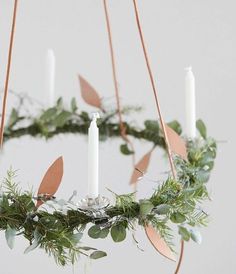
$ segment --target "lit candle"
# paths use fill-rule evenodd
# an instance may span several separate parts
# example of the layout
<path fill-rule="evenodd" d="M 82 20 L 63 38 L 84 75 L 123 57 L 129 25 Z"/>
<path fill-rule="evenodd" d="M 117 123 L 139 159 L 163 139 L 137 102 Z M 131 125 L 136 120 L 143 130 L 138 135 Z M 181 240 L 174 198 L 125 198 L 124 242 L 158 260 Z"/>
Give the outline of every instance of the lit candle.
<path fill-rule="evenodd" d="M 92 118 L 92 119 L 88 132 L 88 197 L 91 198 L 97 198 L 99 194 L 98 189 L 99 179 L 98 181 L 99 174 L 98 176 L 99 169 L 98 171 L 99 155 L 99 130 L 97 126 L 97 120 L 99 117 L 99 113 L 93 113 Z"/>
<path fill-rule="evenodd" d="M 187 137 L 192 139 L 196 137 L 196 112 L 195 93 L 195 79 L 191 67 L 187 68 L 186 67 L 185 84 L 185 109 L 186 113 L 185 114 L 186 118 L 185 131 Z"/>
<path fill-rule="evenodd" d="M 49 105 L 51 108 L 54 104 L 55 96 L 55 63 L 56 63 L 54 51 L 52 49 L 48 49 L 47 51 L 46 62 L 46 89 L 47 95 L 49 99 Z"/>

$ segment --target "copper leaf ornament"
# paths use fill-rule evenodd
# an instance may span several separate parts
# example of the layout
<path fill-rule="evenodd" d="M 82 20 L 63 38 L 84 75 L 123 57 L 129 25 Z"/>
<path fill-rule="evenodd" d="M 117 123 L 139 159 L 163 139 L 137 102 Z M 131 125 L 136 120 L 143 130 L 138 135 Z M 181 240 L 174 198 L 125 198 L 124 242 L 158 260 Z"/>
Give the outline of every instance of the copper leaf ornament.
<path fill-rule="evenodd" d="M 184 159 L 187 160 L 187 151 L 186 144 L 182 137 L 177 134 L 174 130 L 167 125 L 165 125 L 165 127 L 169 142 L 171 151 L 178 155 Z"/>
<path fill-rule="evenodd" d="M 176 261 L 176 259 L 173 253 L 170 248 L 164 240 L 159 234 L 153 227 L 154 226 L 149 225 L 145 227 L 145 231 L 147 236 L 149 240 L 153 246 L 160 254 L 169 259 L 173 261 Z"/>
<path fill-rule="evenodd" d="M 45 174 L 39 187 L 39 189 L 37 195 L 38 197 L 42 195 L 47 195 L 45 196 L 49 198 L 51 197 L 55 194 L 61 182 L 63 174 L 63 157 L 61 156 L 50 166 Z M 43 202 L 42 200 L 38 200 L 36 206 L 37 207 L 39 207 Z"/>
<path fill-rule="evenodd" d="M 103 110 L 102 108 L 101 101 L 100 97 L 95 89 L 89 84 L 87 80 L 85 80 L 82 76 L 78 75 L 80 84 L 81 92 L 82 97 L 86 103 L 92 106 L 99 108 L 99 109 Z"/>
<path fill-rule="evenodd" d="M 137 164 L 136 164 L 134 169 L 130 180 L 130 184 L 134 184 L 137 183 L 138 179 L 140 176 L 140 172 L 146 172 L 147 168 L 148 168 L 151 156 L 151 154 L 153 150 L 153 149 L 147 153 L 141 158 Z"/>

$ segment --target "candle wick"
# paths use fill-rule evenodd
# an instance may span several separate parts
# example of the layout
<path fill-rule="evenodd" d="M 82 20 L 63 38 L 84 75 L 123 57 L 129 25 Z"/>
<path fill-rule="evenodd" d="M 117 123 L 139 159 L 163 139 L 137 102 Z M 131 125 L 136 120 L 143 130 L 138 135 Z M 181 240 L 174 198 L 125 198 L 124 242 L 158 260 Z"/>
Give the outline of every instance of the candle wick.
<path fill-rule="evenodd" d="M 188 66 L 190 67 L 186 67 L 185 70 L 187 72 L 193 71 L 192 70 L 192 66 Z"/>
<path fill-rule="evenodd" d="M 100 118 L 100 116 L 98 112 L 93 112 L 91 116 L 92 116 L 92 121 L 95 121 Z"/>

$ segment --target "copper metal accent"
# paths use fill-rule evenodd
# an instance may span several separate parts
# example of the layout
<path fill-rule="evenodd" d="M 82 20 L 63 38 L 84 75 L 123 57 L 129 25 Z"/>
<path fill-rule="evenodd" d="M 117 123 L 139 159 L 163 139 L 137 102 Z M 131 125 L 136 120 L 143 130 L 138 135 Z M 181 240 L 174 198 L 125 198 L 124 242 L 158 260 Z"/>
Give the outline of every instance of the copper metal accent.
<path fill-rule="evenodd" d="M 101 100 L 101 99 L 98 94 L 96 90 L 89 84 L 87 80 L 86 80 L 80 75 L 78 75 L 80 84 L 81 92 L 82 97 L 87 104 L 94 106 L 104 111 L 102 107 Z"/>
<path fill-rule="evenodd" d="M 129 144 L 132 150 L 133 151 L 134 151 L 134 147 L 132 142 L 130 140 L 126 134 L 126 129 L 123 122 L 121 111 L 121 107 L 119 95 L 119 91 L 117 77 L 115 60 L 114 53 L 112 38 L 112 34 L 110 24 L 109 16 L 107 6 L 107 1 L 105 0 L 103 0 L 103 4 L 105 15 L 107 29 L 110 52 L 110 53 L 112 68 L 113 81 L 114 85 L 116 100 L 118 114 L 119 120 L 121 137 Z M 132 158 L 133 166 L 135 166 L 135 154 L 132 154 Z"/>
<path fill-rule="evenodd" d="M 53 196 L 56 192 L 61 182 L 63 174 L 63 157 L 61 156 L 49 167 L 43 178 L 38 190 L 37 197 L 44 196 L 46 195 L 47 199 L 48 199 Z M 37 207 L 38 207 L 44 203 L 43 199 L 38 199 L 36 206 Z"/>
<path fill-rule="evenodd" d="M 156 105 L 158 113 L 160 120 L 161 125 L 163 132 L 167 150 L 169 160 L 172 172 L 174 179 L 176 176 L 176 172 L 172 156 L 169 142 L 163 117 L 162 118 L 162 114 L 156 88 L 149 60 L 146 48 L 142 31 L 141 24 L 139 18 L 138 8 L 137 7 L 136 0 L 133 0 L 135 15 L 137 25 L 141 42 L 144 55 L 151 83 L 155 100 Z"/>
<path fill-rule="evenodd" d="M 166 126 L 166 130 L 169 141 L 171 151 L 176 154 L 180 156 L 184 159 L 187 160 L 187 152 L 186 143 L 184 139 L 180 136 L 171 128 L 167 125 L 164 126 Z"/>
<path fill-rule="evenodd" d="M 147 153 L 141 158 L 137 164 L 136 164 L 134 169 L 130 180 L 130 184 L 136 184 L 140 176 L 140 172 L 142 173 L 146 172 L 147 168 L 148 168 L 152 152 L 153 152 L 153 149 Z"/>
<path fill-rule="evenodd" d="M 173 253 L 167 244 L 164 240 L 151 225 L 149 225 L 145 227 L 145 231 L 147 236 L 149 240 L 153 246 L 160 254 L 169 259 L 173 261 L 176 261 L 176 259 Z"/>
<path fill-rule="evenodd" d="M 6 107 L 7 101 L 8 89 L 10 74 L 11 65 L 12 53 L 13 46 L 14 40 L 15 27 L 16 23 L 17 8 L 18 0 L 15 0 L 14 3 L 14 7 L 12 21 L 11 31 L 9 47 L 8 52 L 8 56 L 7 65 L 5 82 L 4 89 L 4 95 L 2 105 L 2 111 L 0 129 L 0 149 L 1 147 L 2 149 L 3 143 L 5 120 Z"/>
<path fill-rule="evenodd" d="M 177 267 L 174 274 L 178 274 L 182 261 L 184 252 L 184 242 L 185 241 L 181 240 L 181 245 L 180 254 L 178 262 Z"/>
<path fill-rule="evenodd" d="M 166 144 L 167 149 L 168 157 L 170 164 L 173 177 L 176 178 L 176 170 L 174 164 L 170 147 L 169 141 L 166 130 L 165 124 L 163 119 L 157 94 L 157 90 L 155 84 L 151 69 L 149 62 L 148 56 L 142 32 L 141 24 L 140 23 L 138 10 L 136 2 L 136 0 L 133 0 L 135 15 L 137 25 L 141 42 L 145 59 L 152 87 L 155 99 L 155 101 L 157 109 L 161 124 Z M 181 255 L 179 259 L 175 273 L 176 274 L 178 274 L 182 261 L 183 254 L 184 250 L 183 248 L 183 244 L 182 242 L 181 249 Z"/>

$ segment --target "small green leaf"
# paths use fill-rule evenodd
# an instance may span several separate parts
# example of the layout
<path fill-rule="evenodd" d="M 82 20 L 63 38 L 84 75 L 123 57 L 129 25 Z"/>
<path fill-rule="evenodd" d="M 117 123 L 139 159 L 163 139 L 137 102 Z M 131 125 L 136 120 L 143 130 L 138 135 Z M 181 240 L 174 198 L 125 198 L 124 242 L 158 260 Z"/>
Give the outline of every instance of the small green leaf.
<path fill-rule="evenodd" d="M 99 237 L 103 239 L 106 238 L 109 233 L 109 228 L 105 228 L 101 230 L 100 233 Z"/>
<path fill-rule="evenodd" d="M 41 120 L 46 121 L 53 119 L 54 119 L 57 113 L 57 109 L 55 108 L 50 108 L 48 109 L 44 112 L 43 113 L 40 117 Z"/>
<path fill-rule="evenodd" d="M 5 237 L 8 245 L 10 249 L 13 249 L 14 245 L 15 238 L 16 234 L 16 230 L 12 228 L 9 226 L 8 226 L 5 232 Z"/>
<path fill-rule="evenodd" d="M 181 213 L 180 212 L 176 212 L 172 214 L 170 218 L 173 223 L 182 223 L 186 220 L 185 216 Z"/>
<path fill-rule="evenodd" d="M 201 119 L 197 120 L 196 125 L 196 126 L 201 136 L 205 139 L 206 139 L 207 135 L 207 131 L 206 127 L 204 123 Z"/>
<path fill-rule="evenodd" d="M 74 114 L 77 110 L 79 108 L 77 106 L 76 99 L 74 98 L 72 98 L 71 103 L 71 109 Z"/>
<path fill-rule="evenodd" d="M 83 233 L 79 232 L 74 234 L 73 234 L 72 238 L 74 242 L 79 243 L 83 235 Z"/>
<path fill-rule="evenodd" d="M 155 212 L 160 215 L 164 215 L 168 213 L 171 207 L 170 205 L 166 204 L 161 204 L 156 207 L 155 208 Z"/>
<path fill-rule="evenodd" d="M 99 226 L 95 225 L 89 228 L 91 229 L 88 230 L 88 234 L 91 238 L 96 239 L 100 238 L 100 236 L 101 230 Z"/>
<path fill-rule="evenodd" d="M 93 259 L 97 259 L 107 256 L 106 252 L 97 250 L 98 251 L 93 251 L 95 252 L 91 253 L 90 258 Z"/>
<path fill-rule="evenodd" d="M 81 249 L 87 251 L 94 250 L 98 250 L 96 248 L 85 246 L 81 247 L 78 247 Z"/>
<path fill-rule="evenodd" d="M 32 244 L 25 249 L 24 254 L 26 254 L 30 252 L 31 251 L 32 251 L 38 247 L 40 243 L 40 238 L 41 240 L 42 236 L 38 231 L 37 228 L 34 232 L 34 240 Z"/>
<path fill-rule="evenodd" d="M 176 120 L 174 120 L 166 124 L 171 128 L 176 132 L 176 133 L 180 135 L 182 133 L 182 129 L 180 123 Z"/>
<path fill-rule="evenodd" d="M 71 116 L 71 112 L 66 111 L 62 111 L 55 119 L 53 122 L 56 127 L 63 127 L 67 121 L 68 121 Z"/>
<path fill-rule="evenodd" d="M 133 151 L 129 149 L 127 142 L 126 144 L 122 144 L 120 147 L 120 150 L 122 154 L 126 155 L 130 155 L 134 153 Z"/>
<path fill-rule="evenodd" d="M 63 100 L 61 96 L 60 99 L 59 97 L 56 103 L 57 109 L 61 110 L 63 107 Z"/>
<path fill-rule="evenodd" d="M 157 121 L 155 120 L 146 120 L 144 123 L 144 124 L 146 128 L 147 129 L 151 131 L 153 131 L 158 132 L 159 130 L 159 125 Z"/>
<path fill-rule="evenodd" d="M 190 233 L 187 228 L 183 227 L 184 226 L 179 226 L 179 231 L 178 231 L 184 241 L 189 241 L 190 237 Z"/>
<path fill-rule="evenodd" d="M 192 230 L 190 231 L 191 235 L 191 239 L 198 244 L 201 244 L 202 240 L 202 238 L 201 233 L 197 230 Z"/>
<path fill-rule="evenodd" d="M 154 207 L 154 205 L 148 200 L 140 200 L 140 214 L 141 216 L 145 216 L 151 213 L 151 212 Z"/>
<path fill-rule="evenodd" d="M 11 127 L 13 127 L 18 120 L 18 111 L 14 108 L 13 108 L 10 115 L 8 122 L 8 126 Z"/>
<path fill-rule="evenodd" d="M 126 237 L 126 228 L 121 224 L 116 224 L 118 225 L 114 225 L 111 229 L 111 236 L 114 242 L 119 242 L 123 241 Z"/>

